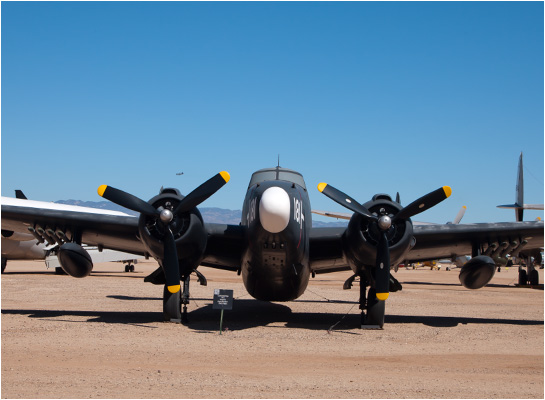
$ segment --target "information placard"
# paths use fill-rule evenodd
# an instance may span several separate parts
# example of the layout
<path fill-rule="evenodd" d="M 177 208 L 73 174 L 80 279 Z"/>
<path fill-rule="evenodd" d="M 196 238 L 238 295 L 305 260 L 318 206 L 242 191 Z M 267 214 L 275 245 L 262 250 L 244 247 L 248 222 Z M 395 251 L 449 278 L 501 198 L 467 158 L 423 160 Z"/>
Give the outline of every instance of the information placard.
<path fill-rule="evenodd" d="M 213 309 L 231 310 L 233 305 L 233 290 L 215 289 L 213 299 Z"/>

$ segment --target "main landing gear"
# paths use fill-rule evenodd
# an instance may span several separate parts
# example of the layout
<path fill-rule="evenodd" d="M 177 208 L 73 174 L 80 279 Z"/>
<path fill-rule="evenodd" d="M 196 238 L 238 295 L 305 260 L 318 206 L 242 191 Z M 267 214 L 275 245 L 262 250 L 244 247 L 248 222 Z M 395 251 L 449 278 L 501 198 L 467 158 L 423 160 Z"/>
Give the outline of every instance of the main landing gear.
<path fill-rule="evenodd" d="M 360 281 L 360 309 L 362 310 L 361 315 L 361 329 L 383 329 L 385 314 L 385 301 L 376 299 L 376 292 L 374 288 L 369 288 L 368 292 L 366 297 L 366 286 L 362 278 Z"/>
<path fill-rule="evenodd" d="M 189 304 L 190 294 L 189 285 L 190 287 L 190 274 L 182 277 L 181 288 L 175 293 L 171 293 L 168 289 L 166 284 L 164 285 L 163 300 L 163 312 L 164 320 L 170 322 L 187 324 L 188 320 L 187 315 L 187 305 Z M 192 270 L 197 276 L 199 283 L 204 286 L 207 286 L 207 280 L 198 270 Z"/>
<path fill-rule="evenodd" d="M 125 272 L 134 272 L 135 266 L 134 268 L 133 261 L 131 260 L 129 260 L 125 266 Z"/>
<path fill-rule="evenodd" d="M 363 273 L 359 274 L 355 274 L 346 280 L 343 286 L 343 290 L 351 289 L 352 285 L 358 276 L 360 280 L 360 290 L 359 307 L 361 311 L 361 329 L 382 329 L 385 321 L 385 301 L 377 299 L 375 287 L 366 288 L 370 285 L 371 278 L 368 279 Z M 402 285 L 390 274 L 389 291 L 394 292 L 402 290 Z"/>

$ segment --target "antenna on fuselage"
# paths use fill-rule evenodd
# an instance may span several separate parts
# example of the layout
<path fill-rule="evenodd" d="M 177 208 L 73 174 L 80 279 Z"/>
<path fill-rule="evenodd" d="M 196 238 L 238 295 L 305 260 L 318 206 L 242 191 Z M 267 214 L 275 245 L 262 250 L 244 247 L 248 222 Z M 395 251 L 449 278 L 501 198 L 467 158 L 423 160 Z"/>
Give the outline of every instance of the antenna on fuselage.
<path fill-rule="evenodd" d="M 280 167 L 280 161 L 279 163 L 280 156 L 278 153 L 278 160 L 277 167 Z"/>

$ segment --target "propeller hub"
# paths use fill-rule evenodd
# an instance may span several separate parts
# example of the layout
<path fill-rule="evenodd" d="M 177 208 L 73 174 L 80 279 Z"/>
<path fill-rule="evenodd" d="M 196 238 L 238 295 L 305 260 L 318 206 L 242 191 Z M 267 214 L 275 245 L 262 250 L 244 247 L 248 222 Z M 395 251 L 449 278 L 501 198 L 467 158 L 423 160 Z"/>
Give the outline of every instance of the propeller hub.
<path fill-rule="evenodd" d="M 173 219 L 173 212 L 168 209 L 163 209 L 160 213 L 160 219 L 163 223 L 167 224 L 171 222 Z"/>
<path fill-rule="evenodd" d="M 392 220 L 388 215 L 384 215 L 379 218 L 378 223 L 379 228 L 384 231 L 388 230 L 391 226 L 392 224 Z"/>

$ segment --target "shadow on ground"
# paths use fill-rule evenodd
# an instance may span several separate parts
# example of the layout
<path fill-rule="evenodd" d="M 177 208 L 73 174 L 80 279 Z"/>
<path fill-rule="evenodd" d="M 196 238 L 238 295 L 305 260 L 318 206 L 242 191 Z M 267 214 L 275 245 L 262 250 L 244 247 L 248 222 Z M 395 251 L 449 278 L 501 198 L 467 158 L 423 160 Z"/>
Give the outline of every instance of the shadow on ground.
<path fill-rule="evenodd" d="M 274 329 L 288 328 L 318 330 L 353 330 L 359 328 L 360 320 L 359 309 L 355 306 L 350 309 L 347 314 L 312 312 L 293 312 L 288 303 L 281 304 L 265 302 L 252 299 L 234 299 L 233 310 L 224 310 L 223 327 L 233 331 L 249 329 L 256 327 L 271 325 Z M 125 324 L 140 325 L 150 328 L 158 328 L 147 324 L 159 322 L 163 320 L 162 312 L 149 312 L 133 311 L 129 312 L 60 310 L 2 309 L 2 315 L 26 315 L 30 318 L 50 319 L 57 321 L 65 321 L 77 323 L 96 322 L 115 324 Z M 400 324 L 418 324 L 434 327 L 453 327 L 466 324 L 503 324 L 523 326 L 544 324 L 544 320 L 530 320 L 508 319 L 407 315 L 390 315 L 386 314 L 384 326 Z M 220 310 L 213 309 L 212 304 L 206 304 L 188 313 L 188 328 L 197 331 L 215 331 L 219 330 Z M 74 321 L 73 317 L 82 317 L 84 321 Z M 210 301 L 210 299 L 193 299 L 193 301 Z M 128 297 L 119 300 L 133 299 Z M 324 306 L 329 302 L 323 301 Z M 319 304 L 315 308 L 319 310 Z M 139 300 L 143 298 L 133 298 Z"/>

